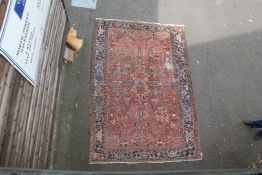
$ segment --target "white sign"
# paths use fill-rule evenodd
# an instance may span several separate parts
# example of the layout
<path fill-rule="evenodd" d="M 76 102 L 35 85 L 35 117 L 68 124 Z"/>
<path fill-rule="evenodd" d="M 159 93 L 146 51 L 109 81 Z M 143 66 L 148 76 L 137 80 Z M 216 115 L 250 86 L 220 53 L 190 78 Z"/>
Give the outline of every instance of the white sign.
<path fill-rule="evenodd" d="M 96 9 L 97 0 L 72 0 L 71 5 L 72 6 L 86 8 L 92 9 Z"/>
<path fill-rule="evenodd" d="M 9 0 L 9 2 L 6 13 L 5 17 L 0 34 L 0 53 L 22 74 L 31 84 L 35 85 L 37 80 L 37 72 L 40 54 L 47 17 L 49 11 L 51 0 Z"/>

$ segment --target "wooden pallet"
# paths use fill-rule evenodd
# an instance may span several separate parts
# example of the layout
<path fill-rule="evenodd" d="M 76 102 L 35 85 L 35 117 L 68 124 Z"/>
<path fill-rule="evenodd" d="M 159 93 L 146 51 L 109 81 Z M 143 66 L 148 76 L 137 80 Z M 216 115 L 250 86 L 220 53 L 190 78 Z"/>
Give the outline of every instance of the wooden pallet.
<path fill-rule="evenodd" d="M 6 166 L 30 168 L 47 168 L 47 165 L 50 154 L 51 148 L 53 121 L 53 114 L 58 84 L 59 73 L 61 62 L 61 49 L 65 42 L 64 34 L 67 22 L 65 9 L 61 0 L 52 0 L 45 33 L 40 55 L 40 61 L 38 69 L 38 78 L 35 88 L 18 72 L 0 55 L 0 139 L 0 166 Z M 2 23 L 8 2 L 8 0 L 2 0 L 0 7 L 0 27 Z"/>

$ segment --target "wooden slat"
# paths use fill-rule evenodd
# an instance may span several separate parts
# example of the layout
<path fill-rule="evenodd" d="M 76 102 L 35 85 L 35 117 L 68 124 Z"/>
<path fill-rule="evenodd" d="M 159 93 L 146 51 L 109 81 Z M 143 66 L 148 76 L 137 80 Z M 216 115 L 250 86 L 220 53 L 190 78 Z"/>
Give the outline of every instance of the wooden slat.
<path fill-rule="evenodd" d="M 7 7 L 9 0 L 2 0 L 1 4 L 0 5 L 0 26 L 2 26 L 3 21 Z"/>
<path fill-rule="evenodd" d="M 5 162 L 1 164 L 5 165 L 3 166 L 8 166 L 10 163 L 10 159 L 11 153 L 13 146 L 15 134 L 18 117 L 20 106 L 22 99 L 22 95 L 24 81 L 22 77 L 20 76 L 18 76 L 19 82 L 18 92 L 17 95 L 14 107 L 14 111 L 13 111 L 8 115 L 12 116 L 12 120 L 10 117 L 10 121 L 11 125 L 10 127 L 11 129 L 9 135 L 9 139 L 5 142 L 6 148 L 5 150 L 4 148 L 6 154 L 7 155 L 3 156 L 2 162 Z"/>
<path fill-rule="evenodd" d="M 24 107 L 23 111 L 21 115 L 22 115 L 21 117 L 23 122 L 22 123 L 22 127 L 20 129 L 21 133 L 20 138 L 20 140 L 18 144 L 19 145 L 18 152 L 17 160 L 16 165 L 18 167 L 20 167 L 22 162 L 22 155 L 24 148 L 24 141 L 26 133 L 26 124 L 28 120 L 28 116 L 30 104 L 32 96 L 32 86 L 28 83 L 30 82 L 26 82 L 27 90 L 26 94 L 27 92 L 25 99 L 26 97 L 26 105 Z"/>
<path fill-rule="evenodd" d="M 4 70 L 6 62 L 6 61 L 2 56 L 1 54 L 0 57 L 0 83 L 4 75 Z"/>
<path fill-rule="evenodd" d="M 23 106 L 25 105 L 26 98 L 25 100 L 26 90 L 26 88 L 25 83 L 26 83 L 23 79 L 22 82 L 22 92 L 21 101 L 19 105 L 19 107 L 17 111 L 17 121 L 15 122 L 14 135 L 14 140 L 12 144 L 10 156 L 10 160 L 9 164 L 12 166 L 15 166 L 16 160 L 17 149 L 19 145 L 18 146 L 19 134 L 19 129 L 22 122 L 22 119 L 21 114 L 23 110 Z"/>
<path fill-rule="evenodd" d="M 31 92 L 31 85 L 27 82 L 25 82 L 24 89 L 24 94 L 23 98 L 24 102 L 22 106 L 21 106 L 19 118 L 20 116 L 20 121 L 19 125 L 17 129 L 18 129 L 17 135 L 18 135 L 16 142 L 16 147 L 14 151 L 13 160 L 12 164 L 13 166 L 17 166 L 19 165 L 19 161 L 20 159 L 19 154 L 22 149 L 23 145 L 23 131 L 24 125 L 27 117 L 28 107 L 27 109 L 29 97 Z"/>
<path fill-rule="evenodd" d="M 7 153 L 7 149 L 8 149 L 6 145 L 8 145 L 5 143 L 8 143 L 10 139 L 10 136 L 12 124 L 13 119 L 16 105 L 16 102 L 17 96 L 19 92 L 19 87 L 17 86 L 13 86 L 13 89 L 11 99 L 11 103 L 9 109 L 9 113 L 7 117 L 8 119 L 6 125 L 6 129 L 5 134 L 6 136 L 4 137 L 2 149 L 2 156 L 0 157 L 6 157 Z M 19 84 L 20 80 L 20 76 L 15 76 L 13 82 L 14 85 Z M 1 164 L 4 164 L 5 161 L 6 160 L 2 159 L 0 160 Z"/>
<path fill-rule="evenodd" d="M 5 62 L 4 69 L 2 72 L 4 72 L 1 74 L 3 74 L 0 85 L 0 103 L 2 100 L 3 96 L 6 82 L 7 78 L 10 65 L 9 63 Z"/>
<path fill-rule="evenodd" d="M 14 76 L 16 76 L 16 73 L 13 67 L 11 66 L 9 66 L 9 70 L 8 71 L 6 80 L 4 89 L 3 94 L 1 101 L 0 112 L 0 153 L 1 153 L 3 141 L 4 139 L 5 132 L 7 121 L 8 114 L 9 110 L 9 106 L 11 102 L 11 98 L 13 87 L 12 81 L 14 80 Z"/>

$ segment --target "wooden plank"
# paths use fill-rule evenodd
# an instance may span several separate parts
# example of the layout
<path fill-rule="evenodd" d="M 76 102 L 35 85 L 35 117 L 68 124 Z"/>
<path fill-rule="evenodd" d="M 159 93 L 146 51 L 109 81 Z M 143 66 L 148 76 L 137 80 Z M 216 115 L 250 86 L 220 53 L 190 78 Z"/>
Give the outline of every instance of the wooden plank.
<path fill-rule="evenodd" d="M 21 118 L 17 129 L 18 129 L 18 136 L 16 140 L 16 147 L 14 152 L 12 165 L 17 167 L 18 165 L 19 167 L 19 153 L 23 144 L 23 128 L 26 120 L 27 114 L 26 116 L 27 110 L 26 106 L 27 108 L 28 99 L 30 93 L 30 89 L 31 85 L 26 81 L 24 85 L 24 92 L 23 101 L 24 101 L 20 110 L 19 118 Z"/>
<path fill-rule="evenodd" d="M 3 21 L 7 7 L 9 0 L 2 0 L 2 1 L 0 5 L 0 28 L 2 25 Z"/>
<path fill-rule="evenodd" d="M 21 103 L 20 101 L 19 107 L 17 111 L 17 119 L 15 123 L 14 130 L 14 138 L 11 149 L 10 153 L 10 157 L 9 164 L 11 166 L 15 166 L 16 160 L 17 148 L 18 146 L 19 132 L 20 125 L 22 121 L 21 112 L 22 114 L 24 104 L 26 99 L 25 100 L 26 91 L 25 80 L 21 80 L 22 85 L 21 89 L 22 87 Z"/>
<path fill-rule="evenodd" d="M 4 75 L 4 70 L 6 62 L 6 61 L 2 56 L 1 54 L 0 57 L 0 83 Z"/>
<path fill-rule="evenodd" d="M 10 163 L 9 164 L 11 153 L 11 151 L 13 146 L 15 134 L 16 128 L 18 117 L 20 106 L 22 99 L 22 94 L 24 81 L 22 77 L 20 76 L 19 88 L 18 92 L 15 106 L 14 111 L 13 117 L 11 123 L 12 126 L 11 127 L 10 136 L 7 146 L 6 156 L 3 156 L 3 159 L 5 159 L 4 164 L 4 166 L 8 166 Z"/>
<path fill-rule="evenodd" d="M 0 87 L 0 103 L 1 103 L 4 93 L 4 91 L 7 79 L 8 73 L 10 66 L 10 65 L 7 61 L 4 66 L 3 75 L 3 76 L 1 80 Z"/>
<path fill-rule="evenodd" d="M 3 141 L 5 133 L 6 126 L 9 109 L 9 106 L 12 93 L 13 86 L 12 82 L 14 78 L 16 75 L 15 69 L 11 66 L 10 65 L 8 72 L 6 81 L 3 96 L 1 101 L 0 112 L 0 153 L 1 153 Z"/>
<path fill-rule="evenodd" d="M 1 165 L 4 165 L 5 163 L 5 157 L 7 157 L 8 151 L 8 144 L 10 140 L 11 133 L 12 123 L 15 117 L 15 112 L 17 104 L 17 99 L 19 95 L 19 93 L 20 87 L 15 85 L 17 84 L 19 85 L 21 78 L 21 77 L 17 75 L 17 76 L 13 78 L 15 78 L 14 83 L 14 87 L 12 93 L 11 101 L 10 106 L 8 117 L 7 125 L 6 129 L 6 133 L 4 137 L 3 143 L 3 147 L 1 157 L 0 156 Z"/>
<path fill-rule="evenodd" d="M 28 116 L 30 104 L 32 96 L 32 93 L 33 89 L 31 85 L 27 80 L 26 83 L 27 88 L 28 86 L 27 90 L 27 94 L 25 98 L 26 98 L 26 104 L 24 110 L 22 114 L 23 123 L 22 124 L 21 132 L 20 139 L 21 139 L 19 143 L 18 144 L 19 146 L 18 153 L 17 164 L 16 162 L 17 167 L 21 167 L 22 161 L 22 155 L 24 148 L 24 141 L 26 133 L 26 124 L 28 120 Z"/>

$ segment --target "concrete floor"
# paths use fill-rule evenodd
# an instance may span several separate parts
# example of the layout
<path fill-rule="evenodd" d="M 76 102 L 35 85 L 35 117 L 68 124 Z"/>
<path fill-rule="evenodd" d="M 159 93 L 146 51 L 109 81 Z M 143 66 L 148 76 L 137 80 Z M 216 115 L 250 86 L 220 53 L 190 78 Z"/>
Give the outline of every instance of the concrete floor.
<path fill-rule="evenodd" d="M 248 168 L 251 162 L 256 160 L 262 152 L 262 140 L 254 142 L 253 137 L 256 131 L 248 128 L 241 123 L 242 119 L 262 119 L 262 17 L 262 0 L 256 0 L 150 0 L 98 0 L 97 9 L 93 10 L 71 7 L 71 0 L 65 0 L 70 22 L 78 31 L 79 37 L 85 38 L 85 45 L 78 54 L 73 64 L 64 64 L 62 71 L 56 119 L 54 149 L 50 168 L 65 170 L 176 170 Z M 203 161 L 159 164 L 145 164 L 127 165 L 123 164 L 103 165 L 87 165 L 88 129 L 88 81 L 89 77 L 94 21 L 95 17 L 102 18 L 109 18 L 177 24 L 184 24 L 187 28 L 187 38 L 190 64 L 192 71 L 194 89 L 200 118 L 200 138 L 204 157 Z"/>

